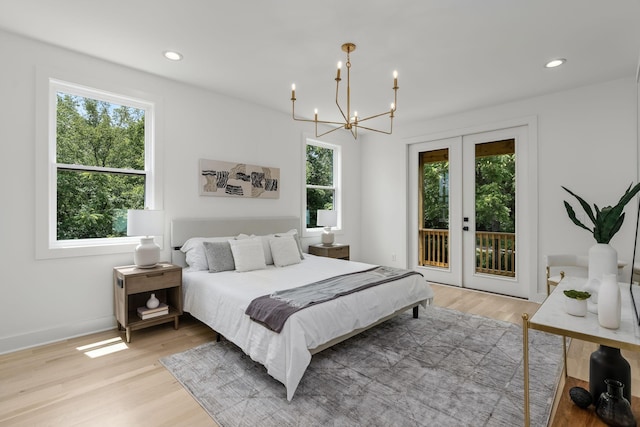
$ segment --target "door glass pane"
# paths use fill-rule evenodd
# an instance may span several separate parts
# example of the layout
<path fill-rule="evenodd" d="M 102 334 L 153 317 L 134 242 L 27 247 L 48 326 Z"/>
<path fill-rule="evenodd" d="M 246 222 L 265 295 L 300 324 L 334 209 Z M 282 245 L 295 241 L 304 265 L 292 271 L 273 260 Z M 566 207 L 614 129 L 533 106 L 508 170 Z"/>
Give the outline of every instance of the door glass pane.
<path fill-rule="evenodd" d="M 515 204 L 516 200 L 515 187 L 515 139 L 478 144 L 475 148 L 475 197 L 476 251 L 476 272 L 504 276 L 515 277 L 516 268 L 515 261 L 516 240 L 515 229 Z"/>
<path fill-rule="evenodd" d="M 449 258 L 449 149 L 444 149 L 420 152 L 420 161 L 419 170 L 421 181 L 420 208 L 419 249 L 419 257 L 418 264 L 422 266 L 430 266 L 448 268 Z"/>

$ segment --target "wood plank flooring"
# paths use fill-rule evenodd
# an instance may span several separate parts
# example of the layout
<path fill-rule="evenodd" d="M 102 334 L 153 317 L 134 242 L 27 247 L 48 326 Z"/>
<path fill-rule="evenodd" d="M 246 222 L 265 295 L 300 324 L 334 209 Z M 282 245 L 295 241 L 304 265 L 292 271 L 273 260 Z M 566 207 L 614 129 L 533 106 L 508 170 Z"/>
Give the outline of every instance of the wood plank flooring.
<path fill-rule="evenodd" d="M 586 389 L 590 388 L 588 382 L 569 377 L 565 386 L 564 391 L 559 397 L 559 406 L 565 409 L 557 411 L 551 425 L 553 427 L 579 426 L 584 427 L 606 427 L 606 424 L 599 419 L 595 413 L 595 407 L 591 406 L 585 410 L 578 407 L 571 402 L 568 391 L 571 387 L 578 386 Z M 632 409 L 637 419 L 640 412 L 640 398 L 632 396 Z"/>
<path fill-rule="evenodd" d="M 160 357 L 182 351 L 215 339 L 215 333 L 194 319 L 184 315 L 179 330 L 174 330 L 169 323 L 133 333 L 131 343 L 125 345 L 122 334 L 115 330 L 94 334 L 0 356 L 0 426 L 216 426 L 209 416 L 158 361 Z M 522 312 L 533 314 L 539 305 L 528 301 L 435 284 L 435 305 L 520 324 Z M 586 381 L 588 374 L 588 357 L 595 346 L 574 340 L 569 351 L 569 374 Z M 632 366 L 633 383 L 632 390 L 634 395 L 640 394 L 638 375 L 640 360 L 636 354 L 624 353 Z M 562 420 L 567 415 L 559 413 L 555 417 Z"/>

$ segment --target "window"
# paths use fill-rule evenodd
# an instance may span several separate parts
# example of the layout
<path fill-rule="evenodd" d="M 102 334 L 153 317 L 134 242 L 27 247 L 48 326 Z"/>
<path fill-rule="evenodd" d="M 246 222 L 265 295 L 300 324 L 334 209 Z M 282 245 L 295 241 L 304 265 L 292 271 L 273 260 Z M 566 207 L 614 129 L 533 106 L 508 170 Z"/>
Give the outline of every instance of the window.
<path fill-rule="evenodd" d="M 305 146 L 306 180 L 304 200 L 304 212 L 306 220 L 306 230 L 312 230 L 318 228 L 317 221 L 317 211 L 321 209 L 336 210 L 338 214 L 338 224 L 337 228 L 341 228 L 340 195 L 340 147 L 307 138 Z"/>
<path fill-rule="evenodd" d="M 48 188 L 47 249 L 57 249 L 128 244 L 138 240 L 126 237 L 127 209 L 157 208 L 154 198 L 153 136 L 152 125 L 154 113 L 152 103 L 57 80 L 49 79 L 48 138 Z"/>

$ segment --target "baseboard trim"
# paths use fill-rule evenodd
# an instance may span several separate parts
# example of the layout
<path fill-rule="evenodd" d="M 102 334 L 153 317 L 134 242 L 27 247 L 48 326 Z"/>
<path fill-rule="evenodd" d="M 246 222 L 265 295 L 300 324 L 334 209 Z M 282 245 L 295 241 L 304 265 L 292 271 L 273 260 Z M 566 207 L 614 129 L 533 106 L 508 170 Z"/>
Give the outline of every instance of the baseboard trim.
<path fill-rule="evenodd" d="M 98 332 L 114 329 L 116 325 L 115 315 L 90 320 L 85 322 L 61 325 L 55 327 L 2 338 L 0 338 L 0 354 L 4 354 L 62 341 L 63 340 Z"/>

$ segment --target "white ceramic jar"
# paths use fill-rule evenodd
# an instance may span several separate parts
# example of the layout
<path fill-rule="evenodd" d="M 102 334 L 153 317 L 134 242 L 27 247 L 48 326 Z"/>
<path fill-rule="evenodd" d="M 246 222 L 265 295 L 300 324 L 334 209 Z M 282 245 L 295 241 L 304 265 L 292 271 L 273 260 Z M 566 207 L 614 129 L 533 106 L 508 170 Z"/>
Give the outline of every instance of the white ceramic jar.
<path fill-rule="evenodd" d="M 601 326 L 610 329 L 619 329 L 621 318 L 621 295 L 620 288 L 617 282 L 617 274 L 603 274 L 598 295 L 598 319 Z"/>

